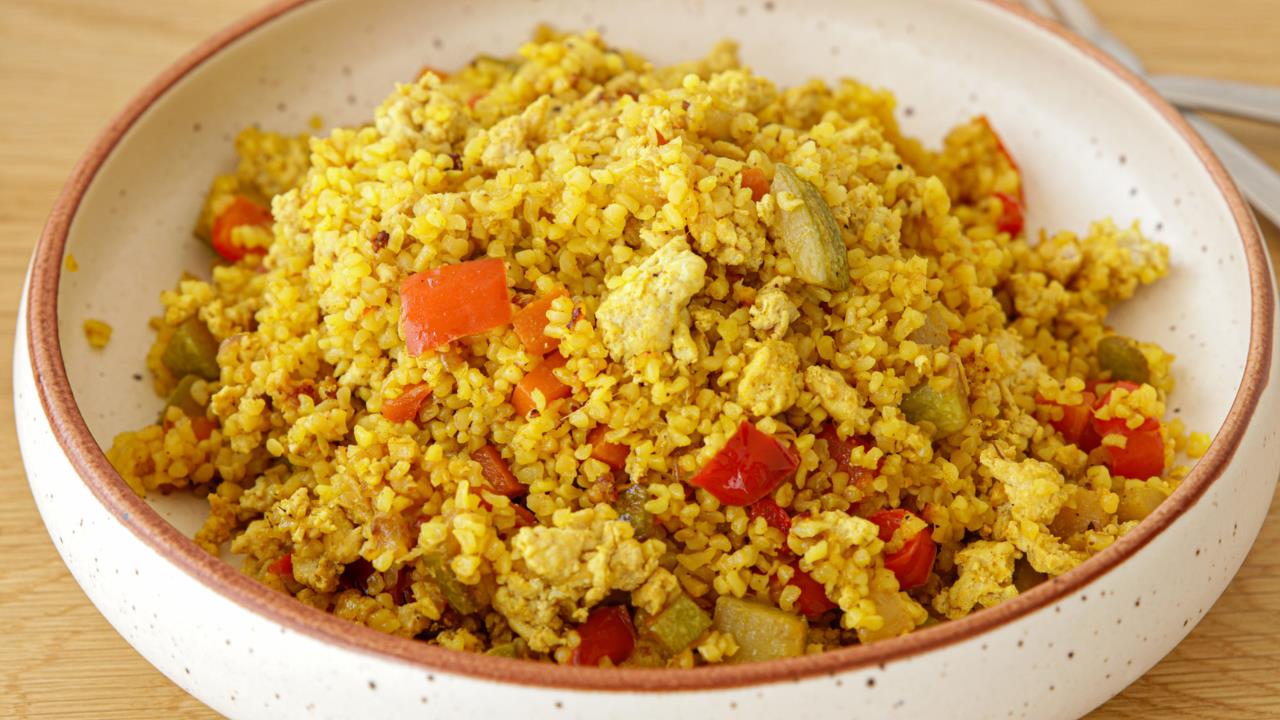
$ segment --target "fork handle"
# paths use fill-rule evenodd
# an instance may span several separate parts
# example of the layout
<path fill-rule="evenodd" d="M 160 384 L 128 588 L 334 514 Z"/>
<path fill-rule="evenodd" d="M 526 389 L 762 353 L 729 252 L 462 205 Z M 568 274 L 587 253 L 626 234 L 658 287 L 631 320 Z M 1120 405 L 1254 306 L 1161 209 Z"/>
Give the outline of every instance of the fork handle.
<path fill-rule="evenodd" d="M 1245 118 L 1280 124 L 1280 88 L 1253 84 L 1179 75 L 1156 75 L 1149 78 L 1153 87 L 1172 103 L 1180 107 L 1225 113 Z"/>
<path fill-rule="evenodd" d="M 1186 118 L 1218 156 L 1241 190 L 1257 211 L 1268 218 L 1273 223 L 1280 226 L 1280 174 L 1224 131 L 1208 121 L 1193 113 L 1187 113 Z"/>

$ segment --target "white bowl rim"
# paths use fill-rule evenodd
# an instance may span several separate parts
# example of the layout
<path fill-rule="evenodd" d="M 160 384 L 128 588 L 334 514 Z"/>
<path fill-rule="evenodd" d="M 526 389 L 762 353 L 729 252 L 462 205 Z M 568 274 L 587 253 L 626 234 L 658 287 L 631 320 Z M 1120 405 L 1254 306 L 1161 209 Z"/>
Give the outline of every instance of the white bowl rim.
<path fill-rule="evenodd" d="M 315 0 L 277 0 L 211 36 L 156 77 L 110 122 L 78 162 L 57 199 L 37 245 L 30 271 L 26 325 L 27 343 L 41 405 L 57 439 L 75 469 L 104 507 L 148 546 L 213 591 L 294 631 L 349 649 L 405 661 L 429 670 L 534 686 L 605 691 L 690 691 L 789 681 L 879 666 L 965 641 L 1048 606 L 1079 591 L 1135 553 L 1191 508 L 1230 464 L 1268 382 L 1272 360 L 1274 297 L 1265 245 L 1247 203 L 1214 154 L 1180 114 L 1140 77 L 1082 38 L 1008 0 L 982 1 L 1055 35 L 1131 87 L 1188 143 L 1218 188 L 1236 224 L 1248 270 L 1252 302 L 1249 346 L 1243 378 L 1223 425 L 1207 451 L 1173 495 L 1144 522 L 1080 566 L 998 606 L 887 641 L 838 649 L 815 655 L 761 663 L 677 669 L 591 668 L 531 662 L 453 651 L 419 641 L 387 635 L 315 609 L 260 584 L 211 555 L 174 528 L 124 483 L 92 436 L 74 398 L 61 355 L 57 298 L 68 232 L 83 195 L 119 141 L 145 111 L 180 80 L 237 39 Z"/>

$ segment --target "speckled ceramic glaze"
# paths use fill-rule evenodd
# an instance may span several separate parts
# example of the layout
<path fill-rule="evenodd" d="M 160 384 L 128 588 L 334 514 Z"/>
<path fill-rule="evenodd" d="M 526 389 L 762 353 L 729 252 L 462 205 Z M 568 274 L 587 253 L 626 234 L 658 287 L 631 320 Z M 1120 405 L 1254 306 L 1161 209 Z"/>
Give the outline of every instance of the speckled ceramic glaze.
<path fill-rule="evenodd" d="M 16 411 L 23 454 L 35 498 L 58 550 L 90 598 L 123 636 L 169 678 L 221 712 L 234 717 L 480 717 L 777 718 L 803 711 L 805 718 L 1074 717 L 1101 703 L 1150 668 L 1202 618 L 1238 568 L 1266 513 L 1278 466 L 1274 307 L 1270 268 L 1251 215 L 1222 170 L 1176 114 L 1141 84 L 1079 41 L 1004 6 L 986 2 L 867 0 L 762 1 L 656 0 L 651 2 L 317 0 L 272 6 L 206 43 L 155 82 L 110 126 L 76 169 L 55 209 L 35 255 L 19 321 L 15 358 Z M 186 539 L 204 514 L 202 501 L 178 497 L 139 501 L 110 469 L 100 449 L 115 433 L 150 421 L 160 404 L 141 373 L 158 294 L 183 271 L 207 269 L 208 255 L 189 233 L 210 176 L 231 166 L 233 134 L 248 123 L 297 132 L 315 112 L 329 124 L 362 122 L 397 79 L 410 78 L 423 63 L 448 69 L 481 52 L 513 48 L 539 22 L 603 29 L 608 39 L 666 61 L 697 56 L 721 36 L 739 39 L 748 64 L 782 83 L 847 74 L 896 90 L 906 131 L 937 145 L 945 128 L 982 111 L 991 117 L 1026 172 L 1031 227 L 1083 229 L 1090 218 L 1136 219 L 1173 250 L 1171 276 L 1124 307 L 1114 320 L 1122 330 L 1160 343 L 1180 356 L 1171 410 L 1192 428 L 1216 431 L 1215 443 L 1177 493 L 1139 528 L 1081 567 L 997 608 L 880 644 L 773 663 L 658 671 L 567 668 L 456 653 L 353 626 L 258 586 Z M 90 350 L 80 327 L 89 317 L 110 321 L 116 334 L 105 351 Z M 65 252 L 76 255 L 81 271 L 62 272 Z"/>

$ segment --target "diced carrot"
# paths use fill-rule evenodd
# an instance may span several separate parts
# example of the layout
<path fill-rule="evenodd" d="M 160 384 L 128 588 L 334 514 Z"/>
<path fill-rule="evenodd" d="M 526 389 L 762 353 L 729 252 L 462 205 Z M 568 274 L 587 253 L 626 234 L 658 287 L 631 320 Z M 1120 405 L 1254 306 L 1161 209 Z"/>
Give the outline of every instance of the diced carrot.
<path fill-rule="evenodd" d="M 520 416 L 526 416 L 535 409 L 534 391 L 540 391 L 547 403 L 569 396 L 572 389 L 555 377 L 553 370 L 564 366 L 567 360 L 557 353 L 553 352 L 518 382 L 512 394 L 511 402 Z"/>
<path fill-rule="evenodd" d="M 231 234 L 236 227 L 257 225 L 269 227 L 274 220 L 269 209 L 245 197 L 237 195 L 232 201 L 214 220 L 211 231 L 211 243 L 213 248 L 221 257 L 229 262 L 236 262 L 248 254 L 263 254 L 267 250 L 263 247 L 253 247 L 247 248 L 236 245 Z"/>
<path fill-rule="evenodd" d="M 753 201 L 759 202 L 769 190 L 770 184 L 764 172 L 758 168 L 750 167 L 743 170 L 740 177 L 741 186 L 751 190 Z"/>
<path fill-rule="evenodd" d="M 480 92 L 472 96 L 467 100 L 467 104 L 468 108 L 474 110 L 476 104 L 486 96 L 488 92 Z"/>
<path fill-rule="evenodd" d="M 598 425 L 589 432 L 587 439 L 592 448 L 591 457 L 605 463 L 615 469 L 622 469 L 629 454 L 630 447 L 605 440 L 605 436 L 609 429 L 607 425 Z"/>
<path fill-rule="evenodd" d="M 414 274 L 403 280 L 400 287 L 401 299 L 401 331 L 410 355 L 416 356 L 456 339 L 479 333 L 510 322 L 512 313 L 509 300 L 504 261 L 496 257 L 439 267 Z"/>
<path fill-rule="evenodd" d="M 480 465 L 488 490 L 496 494 L 508 497 L 517 497 L 526 493 L 529 488 L 518 481 L 497 449 L 491 445 L 485 445 L 472 453 L 471 458 Z"/>
<path fill-rule="evenodd" d="M 514 330 L 526 351 L 533 355 L 544 355 L 557 347 L 560 339 L 549 337 L 545 333 L 545 329 L 548 324 L 547 313 L 555 299 L 567 295 L 564 289 L 556 289 L 529 304 L 514 315 L 513 322 Z"/>
<path fill-rule="evenodd" d="M 381 412 L 385 418 L 394 422 L 404 422 L 416 419 L 422 406 L 432 395 L 432 389 L 427 383 L 420 383 L 405 389 L 399 396 L 384 401 Z"/>
<path fill-rule="evenodd" d="M 655 134 L 658 146 L 666 145 L 669 140 L 659 131 L 655 130 Z"/>

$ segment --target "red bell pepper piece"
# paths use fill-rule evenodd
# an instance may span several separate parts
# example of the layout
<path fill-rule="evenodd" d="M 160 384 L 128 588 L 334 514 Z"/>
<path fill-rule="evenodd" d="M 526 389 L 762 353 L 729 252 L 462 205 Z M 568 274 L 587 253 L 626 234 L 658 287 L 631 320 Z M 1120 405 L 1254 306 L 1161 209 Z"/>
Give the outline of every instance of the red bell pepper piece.
<path fill-rule="evenodd" d="M 529 488 L 518 481 L 497 449 L 491 445 L 485 445 L 471 454 L 472 459 L 479 464 L 488 489 L 492 493 L 509 497 L 517 497 L 526 493 Z"/>
<path fill-rule="evenodd" d="M 773 498 L 767 496 L 747 507 L 748 515 L 753 521 L 758 517 L 764 517 L 767 525 L 779 530 L 785 535 L 790 531 L 791 519 L 787 511 L 779 506 Z"/>
<path fill-rule="evenodd" d="M 605 436 L 609 429 L 607 425 L 598 425 L 589 432 L 587 438 L 588 443 L 592 446 L 591 457 L 605 463 L 614 469 L 622 469 L 630 452 L 630 447 L 605 440 Z"/>
<path fill-rule="evenodd" d="M 751 423 L 743 421 L 738 430 L 718 453 L 690 481 L 691 485 L 705 489 L 725 505 L 747 506 L 772 493 L 782 481 L 794 474 L 799 464 L 798 458 L 787 448 L 770 435 L 760 431 Z"/>
<path fill-rule="evenodd" d="M 770 184 L 764 172 L 758 168 L 746 168 L 741 172 L 740 179 L 741 187 L 746 188 L 751 190 L 753 201 L 759 202 L 770 189 Z"/>
<path fill-rule="evenodd" d="M 291 553 L 284 555 L 267 566 L 268 572 L 283 577 L 292 577 L 293 572 L 292 557 Z"/>
<path fill-rule="evenodd" d="M 899 508 L 878 511 L 867 517 L 867 519 L 877 525 L 879 530 L 878 535 L 881 541 L 888 543 L 894 534 L 909 514 L 907 510 Z"/>
<path fill-rule="evenodd" d="M 931 530 L 926 528 L 907 540 L 899 551 L 886 555 L 884 559 L 885 567 L 897 576 L 901 589 L 906 590 L 920 586 L 927 580 L 936 556 L 936 544 L 932 541 Z M 880 539 L 888 543 L 909 514 L 905 509 L 898 508 L 879 511 L 866 518 L 878 526 Z"/>
<path fill-rule="evenodd" d="M 1118 418 L 1100 419 L 1095 415 L 1092 419 L 1091 425 L 1096 433 L 1100 436 L 1117 433 L 1127 435 L 1136 432 L 1148 432 L 1159 429 L 1159 421 L 1154 418 L 1145 418 L 1142 424 L 1137 428 L 1129 428 L 1125 418 Z M 1124 389 L 1130 392 L 1137 390 L 1141 385 L 1130 381 L 1117 381 L 1108 392 L 1097 401 L 1094 409 L 1099 409 L 1107 405 L 1113 392 L 1117 389 Z"/>
<path fill-rule="evenodd" d="M 625 607 L 619 606 L 603 606 L 593 610 L 586 621 L 576 629 L 581 640 L 571 656 L 571 663 L 575 665 L 597 666 L 603 658 L 607 657 L 616 665 L 625 661 L 633 652 L 636 639 L 635 630 L 631 619 Z"/>
<path fill-rule="evenodd" d="M 1093 410 L 1096 404 L 1096 396 L 1092 391 L 1087 390 L 1082 393 L 1082 402 L 1074 405 L 1065 405 L 1059 404 L 1063 412 L 1063 417 L 1059 419 L 1050 421 L 1050 425 L 1063 435 L 1064 439 L 1086 451 L 1090 451 L 1099 445 L 1100 438 L 1092 426 L 1093 416 Z M 1036 402 L 1047 403 L 1038 398 Z"/>
<path fill-rule="evenodd" d="M 425 383 L 420 383 L 405 389 L 399 396 L 388 400 L 384 400 L 381 413 L 386 418 L 394 422 L 404 422 L 416 419 L 422 406 L 432 395 L 432 388 Z"/>
<path fill-rule="evenodd" d="M 568 294 L 562 289 L 556 289 L 526 306 L 516 313 L 513 319 L 514 330 L 527 352 L 532 355 L 542 356 L 558 347 L 559 339 L 546 336 L 544 331 L 548 323 L 546 314 L 555 299 Z"/>
<path fill-rule="evenodd" d="M 902 549 L 884 557 L 884 567 L 896 574 L 901 590 L 909 590 L 923 585 L 929 577 L 936 555 L 936 545 L 931 538 L 931 530 L 926 528 L 907 540 Z"/>
<path fill-rule="evenodd" d="M 993 195 L 1000 201 L 1002 208 L 996 224 L 997 230 L 1015 236 L 1020 233 L 1024 225 L 1024 217 L 1023 208 L 1020 201 L 1002 192 L 997 192 Z"/>
<path fill-rule="evenodd" d="M 462 337 L 479 333 L 509 323 L 512 315 L 509 299 L 504 261 L 496 257 L 433 268 L 407 277 L 401 282 L 401 331 L 410 355 L 416 356 Z"/>
<path fill-rule="evenodd" d="M 556 352 L 552 352 L 518 382 L 512 393 L 511 403 L 519 416 L 524 417 L 536 408 L 533 391 L 540 390 L 547 404 L 571 394 L 572 388 L 562 382 L 555 376 L 553 371 L 565 365 L 568 360 Z"/>
<path fill-rule="evenodd" d="M 845 439 L 840 438 L 834 423 L 826 423 L 817 436 L 827 442 L 829 456 L 836 462 L 839 469 L 848 475 L 855 486 L 862 488 L 873 479 L 877 471 L 883 466 L 884 458 L 880 459 L 877 464 L 877 470 L 873 471 L 867 468 L 853 465 L 851 461 L 851 455 L 854 447 L 860 447 L 866 450 L 871 447 L 871 443 L 864 439 L 857 437 L 852 437 Z"/>
<path fill-rule="evenodd" d="M 215 218 L 211 230 L 211 243 L 213 248 L 221 257 L 229 262 L 236 262 L 248 254 L 262 254 L 266 252 L 265 247 L 254 247 L 246 248 L 235 244 L 231 233 L 236 227 L 257 225 L 270 226 L 273 220 L 270 210 L 245 197 L 236 195 L 227 207 Z"/>
<path fill-rule="evenodd" d="M 800 589 L 800 595 L 793 604 L 796 611 L 811 619 L 816 618 L 829 611 L 834 609 L 838 606 L 829 599 L 823 586 L 806 573 L 795 566 L 795 572 L 789 584 Z"/>
<path fill-rule="evenodd" d="M 1110 458 L 1109 468 L 1114 476 L 1135 479 L 1146 479 L 1162 474 L 1164 467 L 1164 442 L 1157 428 L 1153 430 L 1140 429 L 1126 434 L 1126 444 L 1123 448 L 1112 446 L 1106 447 Z"/>

